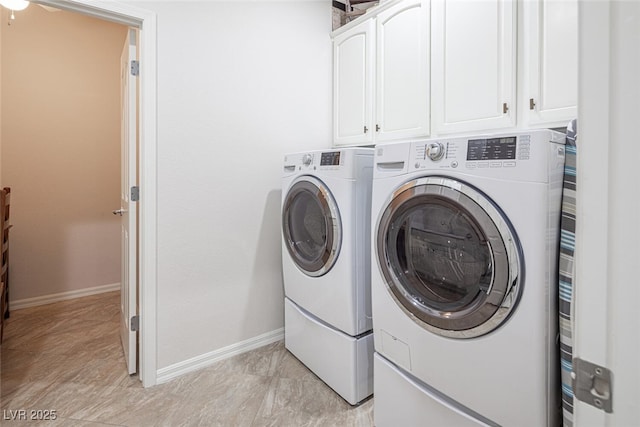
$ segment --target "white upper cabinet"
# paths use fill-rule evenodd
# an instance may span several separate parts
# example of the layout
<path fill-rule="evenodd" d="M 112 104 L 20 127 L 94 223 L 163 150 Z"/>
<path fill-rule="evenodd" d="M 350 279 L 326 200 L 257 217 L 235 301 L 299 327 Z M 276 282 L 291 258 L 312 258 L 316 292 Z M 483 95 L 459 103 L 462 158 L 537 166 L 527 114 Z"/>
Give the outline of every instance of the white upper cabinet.
<path fill-rule="evenodd" d="M 375 30 L 375 23 L 373 19 L 369 19 L 335 37 L 333 41 L 334 111 L 334 145 L 345 145 L 372 142 L 373 105 L 373 84 L 375 60 L 374 34 Z"/>
<path fill-rule="evenodd" d="M 442 134 L 510 128 L 516 126 L 516 51 L 516 15 L 515 0 L 438 0 L 432 2 L 432 104 L 432 134 Z"/>
<path fill-rule="evenodd" d="M 377 142 L 415 137 L 429 136 L 430 30 L 429 0 L 404 0 L 391 3 L 359 24 L 338 31 L 333 40 L 334 74 L 334 145 L 372 144 Z"/>
<path fill-rule="evenodd" d="M 523 7 L 524 35 L 524 75 L 525 87 L 522 106 L 524 127 L 547 127 L 566 126 L 570 120 L 577 117 L 577 102 L 578 18 L 578 0 L 538 0 L 536 1 L 525 1 Z"/>
<path fill-rule="evenodd" d="M 442 135 L 482 133 L 512 129 L 565 127 L 569 121 L 577 116 L 577 66 L 578 0 L 390 0 L 372 9 L 363 16 L 335 32 L 333 40 L 334 72 L 334 145 L 361 145 Z"/>
<path fill-rule="evenodd" d="M 375 136 L 376 141 L 429 136 L 429 123 L 430 43 L 429 2 L 424 0 L 413 0 L 402 2 L 381 12 L 376 19 L 377 54 Z"/>

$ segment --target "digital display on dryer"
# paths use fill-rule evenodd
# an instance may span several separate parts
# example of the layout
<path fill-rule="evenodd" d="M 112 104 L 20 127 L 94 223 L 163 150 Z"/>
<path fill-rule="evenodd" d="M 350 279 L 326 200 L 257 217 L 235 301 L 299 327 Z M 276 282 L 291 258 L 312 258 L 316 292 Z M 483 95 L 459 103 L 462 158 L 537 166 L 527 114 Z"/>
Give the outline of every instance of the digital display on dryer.
<path fill-rule="evenodd" d="M 336 166 L 340 165 L 340 154 L 342 154 L 338 151 L 336 152 L 323 152 L 321 155 L 321 161 L 320 166 Z"/>
<path fill-rule="evenodd" d="M 467 160 L 493 160 L 516 159 L 516 137 L 502 137 L 500 138 L 476 139 L 468 141 L 467 150 Z"/>

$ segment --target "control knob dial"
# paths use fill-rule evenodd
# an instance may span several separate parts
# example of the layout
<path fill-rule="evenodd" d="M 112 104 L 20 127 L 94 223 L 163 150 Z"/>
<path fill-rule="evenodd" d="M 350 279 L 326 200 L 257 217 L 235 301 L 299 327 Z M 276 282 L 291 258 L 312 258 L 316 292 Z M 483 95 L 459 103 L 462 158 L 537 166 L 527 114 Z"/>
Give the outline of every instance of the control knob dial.
<path fill-rule="evenodd" d="M 312 162 L 313 158 L 311 154 L 304 154 L 302 158 L 302 162 L 304 166 L 310 166 Z"/>
<path fill-rule="evenodd" d="M 426 154 L 432 161 L 436 161 L 442 159 L 445 153 L 445 149 L 443 144 L 439 142 L 429 142 L 426 147 Z"/>

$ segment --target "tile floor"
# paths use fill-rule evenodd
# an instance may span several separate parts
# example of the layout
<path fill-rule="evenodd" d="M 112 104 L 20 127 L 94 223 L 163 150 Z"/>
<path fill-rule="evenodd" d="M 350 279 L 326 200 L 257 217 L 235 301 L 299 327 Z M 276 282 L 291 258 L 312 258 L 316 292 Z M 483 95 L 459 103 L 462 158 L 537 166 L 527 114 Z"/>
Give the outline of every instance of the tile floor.
<path fill-rule="evenodd" d="M 45 425 L 50 426 L 322 426 L 373 426 L 372 399 L 352 408 L 289 353 L 285 349 L 282 341 L 228 359 L 161 385 L 144 389 L 136 376 L 127 375 L 119 339 L 119 292 L 104 294 L 14 311 L 5 327 L 5 336 L 0 350 L 1 376 L 0 425 L 5 426 Z M 37 422 L 10 419 L 24 409 L 28 418 L 31 411 L 56 410 L 56 420 Z"/>

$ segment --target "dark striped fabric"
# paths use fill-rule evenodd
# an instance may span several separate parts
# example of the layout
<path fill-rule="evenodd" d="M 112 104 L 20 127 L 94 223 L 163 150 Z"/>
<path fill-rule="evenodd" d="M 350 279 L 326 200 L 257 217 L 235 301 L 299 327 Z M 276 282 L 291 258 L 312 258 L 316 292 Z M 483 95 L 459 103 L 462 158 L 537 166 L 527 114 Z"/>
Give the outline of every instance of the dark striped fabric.
<path fill-rule="evenodd" d="M 572 369 L 572 352 L 573 338 L 572 315 L 572 305 L 573 289 L 575 288 L 574 277 L 575 226 L 576 222 L 576 141 L 577 137 L 576 120 L 572 120 L 567 129 L 566 150 L 562 201 L 562 209 L 559 260 L 559 319 L 560 341 L 560 360 L 563 425 L 567 427 L 573 427 L 573 394 L 571 377 Z"/>

